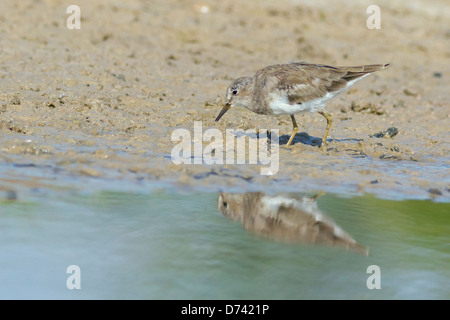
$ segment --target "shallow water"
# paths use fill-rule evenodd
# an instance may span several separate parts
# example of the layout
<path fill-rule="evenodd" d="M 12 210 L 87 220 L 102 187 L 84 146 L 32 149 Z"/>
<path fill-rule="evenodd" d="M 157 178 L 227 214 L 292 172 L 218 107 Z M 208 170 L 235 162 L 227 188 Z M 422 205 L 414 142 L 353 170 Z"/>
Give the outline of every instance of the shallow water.
<path fill-rule="evenodd" d="M 217 193 L 181 193 L 165 190 L 147 193 L 99 192 L 84 194 L 77 192 L 40 192 L 15 200 L 1 200 L 0 208 L 0 298 L 123 299 L 416 299 L 450 299 L 450 270 L 449 221 L 450 204 L 416 200 L 400 201 L 381 200 L 370 196 L 343 197 L 327 194 L 317 199 L 318 208 L 359 243 L 369 249 L 368 256 L 338 247 L 281 242 L 245 230 L 240 222 L 228 220 L 217 209 Z M 379 265 L 381 273 L 381 289 L 368 290 L 366 283 L 370 275 L 365 272 L 370 265 Z M 69 290 L 65 282 L 70 275 L 66 271 L 69 265 L 79 265 L 81 290 Z"/>
<path fill-rule="evenodd" d="M 78 1 L 82 14 L 82 30 L 67 30 L 64 1 L 0 1 L 0 20 L 2 24 L 0 79 L 0 298 L 256 298 L 438 298 L 449 299 L 450 158 L 448 102 L 450 98 L 448 52 L 448 0 L 402 2 L 382 1 L 382 30 L 367 29 L 365 8 L 350 1 L 319 2 L 293 1 L 229 1 L 200 6 L 196 1 L 137 1 L 120 2 Z M 391 63 L 391 68 L 362 81 L 326 106 L 333 118 L 327 148 L 315 148 L 314 138 L 322 138 L 326 120 L 320 116 L 311 114 L 297 115 L 299 131 L 291 148 L 284 148 L 293 126 L 288 117 L 260 116 L 244 110 L 231 110 L 220 122 L 213 122 L 224 103 L 226 87 L 237 77 L 251 75 L 265 66 L 298 60 L 337 65 Z M 178 129 L 188 130 L 192 143 L 209 147 L 205 131 L 214 128 L 226 135 L 227 129 L 273 128 L 285 139 L 280 148 L 279 171 L 274 177 L 261 176 L 260 164 L 174 165 L 171 154 L 176 144 L 171 135 Z M 317 200 L 321 214 L 307 215 L 288 193 L 261 203 L 251 197 L 260 210 L 224 210 L 237 220 L 227 219 L 217 207 L 217 192 L 262 192 L 327 192 Z M 367 266 L 378 265 L 381 271 L 381 290 L 367 289 Z M 81 271 L 81 290 L 67 290 L 68 267 L 77 264 Z M 399 133 L 391 138 L 370 137 L 393 126 Z M 196 121 L 202 121 L 203 137 L 195 136 Z M 190 156 L 199 161 L 203 151 Z M 266 209 L 264 204 L 277 205 L 281 207 Z"/>

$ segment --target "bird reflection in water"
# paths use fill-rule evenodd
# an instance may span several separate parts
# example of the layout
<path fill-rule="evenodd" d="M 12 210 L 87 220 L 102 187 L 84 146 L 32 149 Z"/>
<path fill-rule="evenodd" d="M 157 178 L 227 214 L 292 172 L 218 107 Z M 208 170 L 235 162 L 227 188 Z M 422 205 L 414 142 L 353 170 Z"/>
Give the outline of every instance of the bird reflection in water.
<path fill-rule="evenodd" d="M 245 194 L 229 193 L 219 193 L 218 200 L 218 209 L 225 216 L 232 220 L 241 222 L 246 230 L 256 233 L 270 239 L 290 243 L 296 243 L 331 246 L 337 246 L 366 255 L 368 255 L 368 249 L 360 245 L 346 232 L 337 225 L 332 219 L 321 212 L 318 207 L 316 199 L 321 194 L 311 197 L 290 194 L 286 195 L 267 195 L 261 192 L 250 192 Z"/>

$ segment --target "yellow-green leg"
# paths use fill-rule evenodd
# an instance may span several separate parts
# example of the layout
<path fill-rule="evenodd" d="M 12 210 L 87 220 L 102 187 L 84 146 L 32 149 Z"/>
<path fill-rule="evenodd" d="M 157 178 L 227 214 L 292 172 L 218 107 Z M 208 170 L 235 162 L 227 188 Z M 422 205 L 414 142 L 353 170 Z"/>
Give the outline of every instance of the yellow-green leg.
<path fill-rule="evenodd" d="M 298 130 L 298 128 L 294 115 L 290 115 L 293 125 L 293 132 L 287 144 L 287 146 L 291 146 L 290 145 L 294 138 Z"/>
<path fill-rule="evenodd" d="M 322 111 L 317 112 L 327 119 L 327 126 L 325 132 L 325 133 L 322 140 L 322 144 L 321 146 L 325 145 L 326 141 L 329 131 L 330 128 L 332 123 L 332 119 L 330 115 Z"/>

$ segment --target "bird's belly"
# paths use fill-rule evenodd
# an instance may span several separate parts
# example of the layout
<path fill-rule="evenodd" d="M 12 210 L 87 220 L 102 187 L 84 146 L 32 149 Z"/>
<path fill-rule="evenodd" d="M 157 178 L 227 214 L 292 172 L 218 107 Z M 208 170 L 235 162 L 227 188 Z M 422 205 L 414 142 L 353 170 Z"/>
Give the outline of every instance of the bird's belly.
<path fill-rule="evenodd" d="M 320 98 L 315 99 L 299 104 L 291 104 L 286 96 L 275 99 L 269 105 L 274 115 L 291 115 L 302 112 L 316 112 L 324 109 L 327 101 L 333 98 L 339 92 L 331 92 L 333 93 L 328 93 L 324 96 Z"/>

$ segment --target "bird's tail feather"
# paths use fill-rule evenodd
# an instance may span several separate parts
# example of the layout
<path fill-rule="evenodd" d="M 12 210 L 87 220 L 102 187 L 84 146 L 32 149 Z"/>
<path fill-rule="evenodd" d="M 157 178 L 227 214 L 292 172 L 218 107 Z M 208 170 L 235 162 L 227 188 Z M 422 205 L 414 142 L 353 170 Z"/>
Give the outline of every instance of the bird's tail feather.
<path fill-rule="evenodd" d="M 350 81 L 361 77 L 367 74 L 372 73 L 379 70 L 386 69 L 390 64 L 375 64 L 371 65 L 356 66 L 346 67 L 339 67 L 339 69 L 347 71 L 347 73 L 345 76 L 341 77 L 347 81 Z"/>

